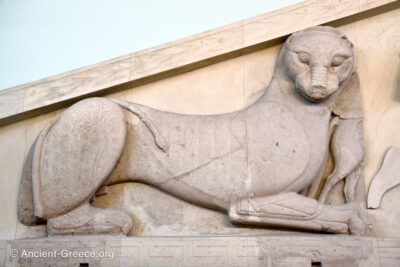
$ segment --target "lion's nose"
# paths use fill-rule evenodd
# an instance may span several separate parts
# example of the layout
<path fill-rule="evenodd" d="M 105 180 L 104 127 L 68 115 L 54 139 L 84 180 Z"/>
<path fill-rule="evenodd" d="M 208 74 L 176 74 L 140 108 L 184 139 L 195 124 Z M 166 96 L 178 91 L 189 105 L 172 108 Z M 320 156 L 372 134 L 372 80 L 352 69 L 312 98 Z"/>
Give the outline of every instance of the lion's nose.
<path fill-rule="evenodd" d="M 312 89 L 318 90 L 322 90 L 326 89 L 327 70 L 323 67 L 314 67 L 312 70 L 312 76 L 311 85 Z"/>

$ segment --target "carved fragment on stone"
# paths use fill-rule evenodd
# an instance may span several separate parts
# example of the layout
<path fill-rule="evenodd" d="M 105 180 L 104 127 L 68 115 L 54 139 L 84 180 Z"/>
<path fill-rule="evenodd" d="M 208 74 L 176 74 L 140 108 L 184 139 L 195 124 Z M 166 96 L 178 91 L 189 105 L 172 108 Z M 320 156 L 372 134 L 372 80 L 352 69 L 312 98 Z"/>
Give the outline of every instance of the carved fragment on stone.
<path fill-rule="evenodd" d="M 385 155 L 382 165 L 379 171 L 373 179 L 370 185 L 368 193 L 368 197 L 367 202 L 368 208 L 379 208 L 381 200 L 383 196 L 387 191 L 396 186 L 400 184 L 400 174 L 399 170 L 400 162 L 400 149 L 392 146 L 388 150 Z"/>
<path fill-rule="evenodd" d="M 263 96 L 248 108 L 225 114 L 209 115 L 189 115 L 166 112 L 137 104 L 114 99 L 90 98 L 74 104 L 43 130 L 33 149 L 32 159 L 27 159 L 20 193 L 19 216 L 23 223 L 34 224 L 41 220 L 46 220 L 50 235 L 101 234 L 127 234 L 132 224 L 132 219 L 124 210 L 100 209 L 92 206 L 90 202 L 96 194 L 100 195 L 107 192 L 100 187 L 127 182 L 137 182 L 153 186 L 190 203 L 222 212 L 228 215 L 231 222 L 240 225 L 272 226 L 338 233 L 367 234 L 370 224 L 360 206 L 355 193 L 360 180 L 364 179 L 362 168 L 364 153 L 364 142 L 362 130 L 362 114 L 358 78 L 354 70 L 354 55 L 352 43 L 341 33 L 333 28 L 320 26 L 309 28 L 291 35 L 283 46 L 271 82 Z M 333 144 L 335 169 L 322 190 L 320 201 L 301 195 L 312 184 L 322 178 L 331 139 Z M 346 203 L 338 205 L 325 205 L 325 197 L 334 185 L 341 180 L 346 180 Z M 131 125 L 125 114 L 136 117 L 138 123 Z M 33 204 L 27 202 L 30 192 L 32 196 Z"/>

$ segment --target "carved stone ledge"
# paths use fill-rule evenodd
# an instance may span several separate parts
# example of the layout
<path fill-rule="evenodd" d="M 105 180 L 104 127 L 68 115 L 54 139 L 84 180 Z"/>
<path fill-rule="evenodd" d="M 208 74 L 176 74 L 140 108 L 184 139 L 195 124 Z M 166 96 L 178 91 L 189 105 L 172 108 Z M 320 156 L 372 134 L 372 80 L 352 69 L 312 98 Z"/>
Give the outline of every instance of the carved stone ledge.
<path fill-rule="evenodd" d="M 130 238 L 108 237 L 81 237 L 30 239 L 8 241 L 6 246 L 0 246 L 0 262 L 4 262 L 2 266 L 78 266 L 84 262 L 92 266 L 242 266 L 309 266 L 313 263 L 323 266 L 398 266 L 400 262 L 400 238 L 380 238 L 331 235 L 263 235 L 261 236 L 232 236 L 198 237 L 152 237 Z M 60 253 L 73 252 L 109 253 L 104 257 L 50 257 L 22 258 L 9 256 L 16 251 L 21 256 L 23 252 L 38 251 L 44 252 L 55 251 Z M 0 245 L 6 243 L 6 241 L 1 241 Z"/>

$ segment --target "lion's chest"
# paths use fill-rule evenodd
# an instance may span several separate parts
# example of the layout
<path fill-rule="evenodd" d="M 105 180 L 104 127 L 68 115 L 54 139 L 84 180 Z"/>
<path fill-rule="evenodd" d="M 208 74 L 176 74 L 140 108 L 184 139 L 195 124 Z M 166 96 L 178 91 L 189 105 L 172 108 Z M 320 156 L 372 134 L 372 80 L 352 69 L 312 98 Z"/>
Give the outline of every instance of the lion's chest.
<path fill-rule="evenodd" d="M 325 125 L 316 125 L 317 131 L 313 131 L 309 129 L 309 121 L 302 121 L 291 112 L 279 104 L 273 103 L 265 103 L 265 104 L 249 110 L 246 117 L 247 145 L 247 164 L 248 168 L 247 181 L 248 186 L 251 193 L 260 194 L 270 194 L 282 192 L 293 184 L 302 179 L 304 180 L 303 184 L 309 183 L 320 170 L 323 166 L 327 145 L 326 140 L 327 133 Z"/>

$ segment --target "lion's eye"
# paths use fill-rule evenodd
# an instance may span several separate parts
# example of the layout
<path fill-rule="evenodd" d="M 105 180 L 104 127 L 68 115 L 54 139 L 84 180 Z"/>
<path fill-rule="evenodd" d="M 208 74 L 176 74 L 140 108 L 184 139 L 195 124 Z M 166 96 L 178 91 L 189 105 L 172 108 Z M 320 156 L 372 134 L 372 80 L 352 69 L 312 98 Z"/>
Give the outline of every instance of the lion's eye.
<path fill-rule="evenodd" d="M 299 61 L 307 65 L 309 65 L 309 56 L 305 53 L 299 53 L 297 54 L 298 56 Z"/>
<path fill-rule="evenodd" d="M 331 63 L 331 67 L 337 67 L 341 65 L 345 60 L 345 58 L 343 57 L 338 56 L 340 57 L 335 57 L 332 61 Z"/>

